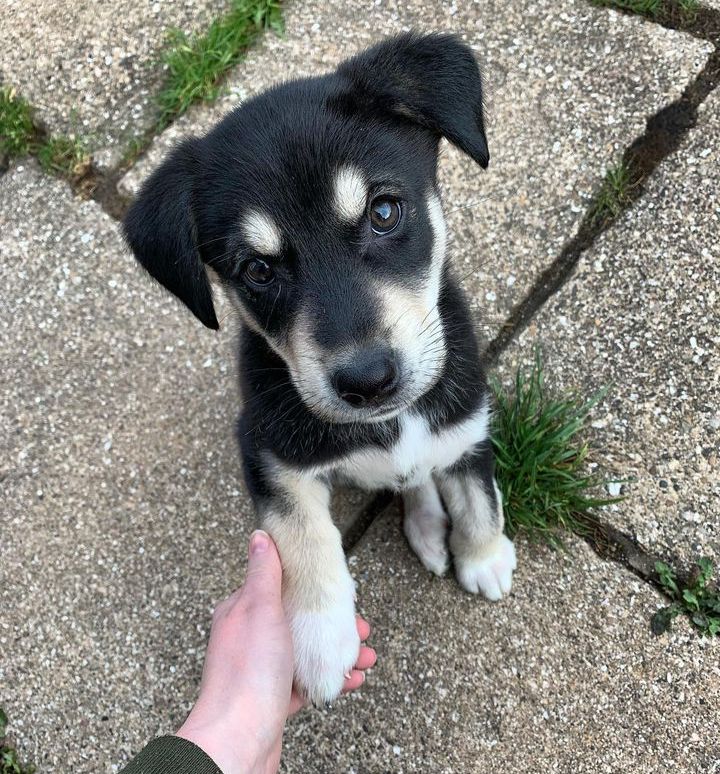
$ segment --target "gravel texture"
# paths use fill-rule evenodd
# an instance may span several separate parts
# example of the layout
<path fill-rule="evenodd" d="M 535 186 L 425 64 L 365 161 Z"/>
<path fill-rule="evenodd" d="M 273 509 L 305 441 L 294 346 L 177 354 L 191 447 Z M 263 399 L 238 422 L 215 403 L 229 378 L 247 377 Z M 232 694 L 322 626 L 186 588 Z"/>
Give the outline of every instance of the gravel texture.
<path fill-rule="evenodd" d="M 84 0 L 3 0 L 0 30 L 0 81 L 14 86 L 35 107 L 37 119 L 52 133 L 74 133 L 87 137 L 94 148 L 113 146 L 150 127 L 155 119 L 152 100 L 162 76 L 159 56 L 169 30 L 176 28 L 191 32 L 204 29 L 227 5 L 226 0 L 106 0 L 99 2 Z"/>
<path fill-rule="evenodd" d="M 305 0 L 288 4 L 286 38 L 266 35 L 230 77 L 227 96 L 215 104 L 199 106 L 156 139 L 149 152 L 120 182 L 121 192 L 129 196 L 181 136 L 203 133 L 236 104 L 280 80 L 328 71 L 344 58 L 383 37 L 409 28 L 456 31 L 473 47 L 486 73 L 491 165 L 487 174 L 449 146 L 445 151 L 441 174 L 454 258 L 471 294 L 487 335 L 493 333 L 513 302 L 523 297 L 538 272 L 553 259 L 579 223 L 590 197 L 608 165 L 616 161 L 624 147 L 644 131 L 646 118 L 677 96 L 703 64 L 712 46 L 695 38 L 576 0 L 559 5 L 546 0 L 534 3 L 498 1 L 412 3 Z"/>
<path fill-rule="evenodd" d="M 595 458 L 615 476 L 635 479 L 621 487 L 628 499 L 605 514 L 619 528 L 632 531 L 649 550 L 690 563 L 702 554 L 712 557 L 720 568 L 720 247 L 716 236 L 720 231 L 720 182 L 716 173 L 720 162 L 720 95 L 715 91 L 701 107 L 698 124 L 675 155 L 661 165 L 647 183 L 644 197 L 583 257 L 576 274 L 503 357 L 503 373 L 508 376 L 520 361 L 528 362 L 537 343 L 544 351 L 549 382 L 561 391 L 576 389 L 587 396 L 606 385 L 612 385 L 608 398 L 594 412 Z"/>
<path fill-rule="evenodd" d="M 672 634 L 657 638 L 649 632 L 648 620 L 663 601 L 652 589 L 616 565 L 601 561 L 585 544 L 571 539 L 566 553 L 518 542 L 518 566 L 512 596 L 500 603 L 489 603 L 462 592 L 452 577 L 439 579 L 426 572 L 404 543 L 398 513 L 393 510 L 369 530 L 350 562 L 358 583 L 359 607 L 375 627 L 371 640 L 379 659 L 362 690 L 325 712 L 313 711 L 289 724 L 282 771 L 289 773 L 352 774 L 485 772 L 489 774 L 553 772 L 573 773 L 628 772 L 655 774 L 660 771 L 694 774 L 720 766 L 720 640 L 699 639 L 681 620 Z"/>
<path fill-rule="evenodd" d="M 233 427 L 240 407 L 234 377 L 233 331 L 227 320 L 219 335 L 208 331 L 139 269 L 123 248 L 116 225 L 93 203 L 73 198 L 66 186 L 29 167 L 17 167 L 0 179 L 0 358 L 6 366 L 0 389 L 0 499 L 2 556 L 0 573 L 0 704 L 8 713 L 23 757 L 36 762 L 39 772 L 110 773 L 155 733 L 176 729 L 196 690 L 212 606 L 239 585 L 244 574 L 246 541 L 255 519 L 245 493 Z M 360 499 L 355 495 L 338 501 L 341 525 L 358 511 Z"/>

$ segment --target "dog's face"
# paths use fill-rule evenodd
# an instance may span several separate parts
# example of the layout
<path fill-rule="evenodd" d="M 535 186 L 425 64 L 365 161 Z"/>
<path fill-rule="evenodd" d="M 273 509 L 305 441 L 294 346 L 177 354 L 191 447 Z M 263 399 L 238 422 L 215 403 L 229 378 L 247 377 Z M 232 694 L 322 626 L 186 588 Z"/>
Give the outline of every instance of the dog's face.
<path fill-rule="evenodd" d="M 444 334 L 438 311 L 446 248 L 445 225 L 436 189 L 436 165 L 439 137 L 445 135 L 485 166 L 488 154 L 483 131 L 480 75 L 470 52 L 450 36 L 405 36 L 388 41 L 345 63 L 332 75 L 288 83 L 269 91 L 240 107 L 203 139 L 185 142 L 148 181 L 126 220 L 126 236 L 139 259 L 154 276 L 179 296 L 208 327 L 218 327 L 205 267 L 211 268 L 225 287 L 246 325 L 261 334 L 286 363 L 293 382 L 310 410 L 334 422 L 377 421 L 389 418 L 424 394 L 439 379 L 445 360 Z"/>

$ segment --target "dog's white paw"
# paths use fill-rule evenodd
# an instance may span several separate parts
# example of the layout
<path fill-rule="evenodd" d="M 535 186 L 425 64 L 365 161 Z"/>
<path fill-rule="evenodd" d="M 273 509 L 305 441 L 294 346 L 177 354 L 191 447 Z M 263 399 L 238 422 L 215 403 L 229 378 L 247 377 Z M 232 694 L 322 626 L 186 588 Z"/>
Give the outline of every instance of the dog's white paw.
<path fill-rule="evenodd" d="M 403 525 L 406 537 L 411 547 L 426 569 L 441 577 L 448 570 L 449 560 L 446 537 L 448 521 L 434 483 L 431 482 L 424 487 L 409 491 L 403 495 L 405 513 Z"/>
<path fill-rule="evenodd" d="M 455 568 L 458 581 L 463 588 L 472 593 L 480 593 L 490 600 L 495 601 L 500 599 L 510 591 L 512 583 L 512 574 L 516 567 L 516 560 L 514 544 L 502 533 L 481 555 L 463 558 L 455 556 Z"/>
<path fill-rule="evenodd" d="M 293 639 L 295 666 L 295 686 L 315 706 L 320 706 L 337 698 L 341 692 L 345 677 L 352 669 L 358 659 L 360 644 L 353 604 L 351 600 L 348 604 L 336 603 L 333 607 L 320 611 L 297 611 L 290 614 L 290 623 Z"/>

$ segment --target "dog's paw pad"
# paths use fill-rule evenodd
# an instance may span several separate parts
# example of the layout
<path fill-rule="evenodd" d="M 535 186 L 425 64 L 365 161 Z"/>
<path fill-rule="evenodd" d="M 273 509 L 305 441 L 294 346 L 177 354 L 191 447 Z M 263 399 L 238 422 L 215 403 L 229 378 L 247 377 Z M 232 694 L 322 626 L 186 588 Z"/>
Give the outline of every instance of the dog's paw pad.
<path fill-rule="evenodd" d="M 295 665 L 295 683 L 297 690 L 316 706 L 322 706 L 335 700 L 341 693 L 346 674 L 350 672 L 357 661 L 360 645 L 353 606 L 339 606 L 320 612 L 300 611 L 291 614 L 290 619 L 293 638 Z"/>
<path fill-rule="evenodd" d="M 455 563 L 457 579 L 461 586 L 466 590 L 472 593 L 480 593 L 488 599 L 494 601 L 498 600 L 510 592 L 512 581 L 512 574 L 516 567 L 516 559 L 514 545 L 505 535 L 501 535 L 488 549 L 481 557 L 465 558 L 456 558 Z"/>

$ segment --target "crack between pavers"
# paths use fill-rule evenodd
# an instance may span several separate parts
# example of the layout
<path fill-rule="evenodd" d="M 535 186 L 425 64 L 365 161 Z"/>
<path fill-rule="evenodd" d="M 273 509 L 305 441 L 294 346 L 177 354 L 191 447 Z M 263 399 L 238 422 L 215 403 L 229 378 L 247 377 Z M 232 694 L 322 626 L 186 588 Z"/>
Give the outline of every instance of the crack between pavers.
<path fill-rule="evenodd" d="M 665 106 L 648 119 L 645 132 L 632 143 L 623 154 L 622 163 L 630 172 L 630 182 L 625 200 L 617 215 L 600 220 L 596 217 L 598 194 L 591 201 L 575 236 L 567 242 L 554 262 L 541 273 L 523 300 L 514 306 L 500 331 L 487 347 L 485 354 L 486 361 L 491 367 L 501 354 L 529 324 L 536 314 L 570 279 L 582 255 L 645 194 L 644 184 L 660 163 L 676 152 L 687 134 L 697 123 L 698 109 L 707 97 L 720 83 L 720 48 L 716 47 L 709 57 L 703 69 L 677 100 Z"/>
<path fill-rule="evenodd" d="M 374 495 L 372 499 L 366 504 L 343 532 L 342 537 L 342 545 L 345 552 L 349 554 L 354 550 L 375 520 L 381 516 L 394 500 L 394 494 L 388 490 L 382 490 Z"/>
<path fill-rule="evenodd" d="M 527 326 L 548 301 L 570 280 L 581 257 L 603 233 L 615 224 L 645 193 L 644 184 L 660 163 L 677 152 L 686 135 L 697 125 L 699 107 L 720 84 L 720 13 L 702 8 L 695 26 L 699 38 L 699 29 L 714 31 L 711 40 L 715 46 L 701 72 L 688 85 L 678 99 L 662 108 L 647 121 L 646 130 L 624 152 L 622 162 L 630 171 L 631 183 L 627 197 L 618 213 L 599 222 L 596 217 L 597 194 L 590 204 L 576 235 L 565 245 L 557 259 L 541 274 L 523 300 L 513 308 L 506 322 L 486 350 L 486 361 L 490 367 Z M 656 588 L 666 598 L 671 599 L 661 582 L 655 567 L 657 562 L 664 561 L 679 569 L 684 563 L 677 556 L 655 555 L 639 543 L 633 535 L 620 530 L 596 516 L 578 516 L 587 528 L 582 536 L 600 558 L 616 562 Z M 691 572 L 679 570 L 678 577 L 684 582 L 689 580 Z"/>

